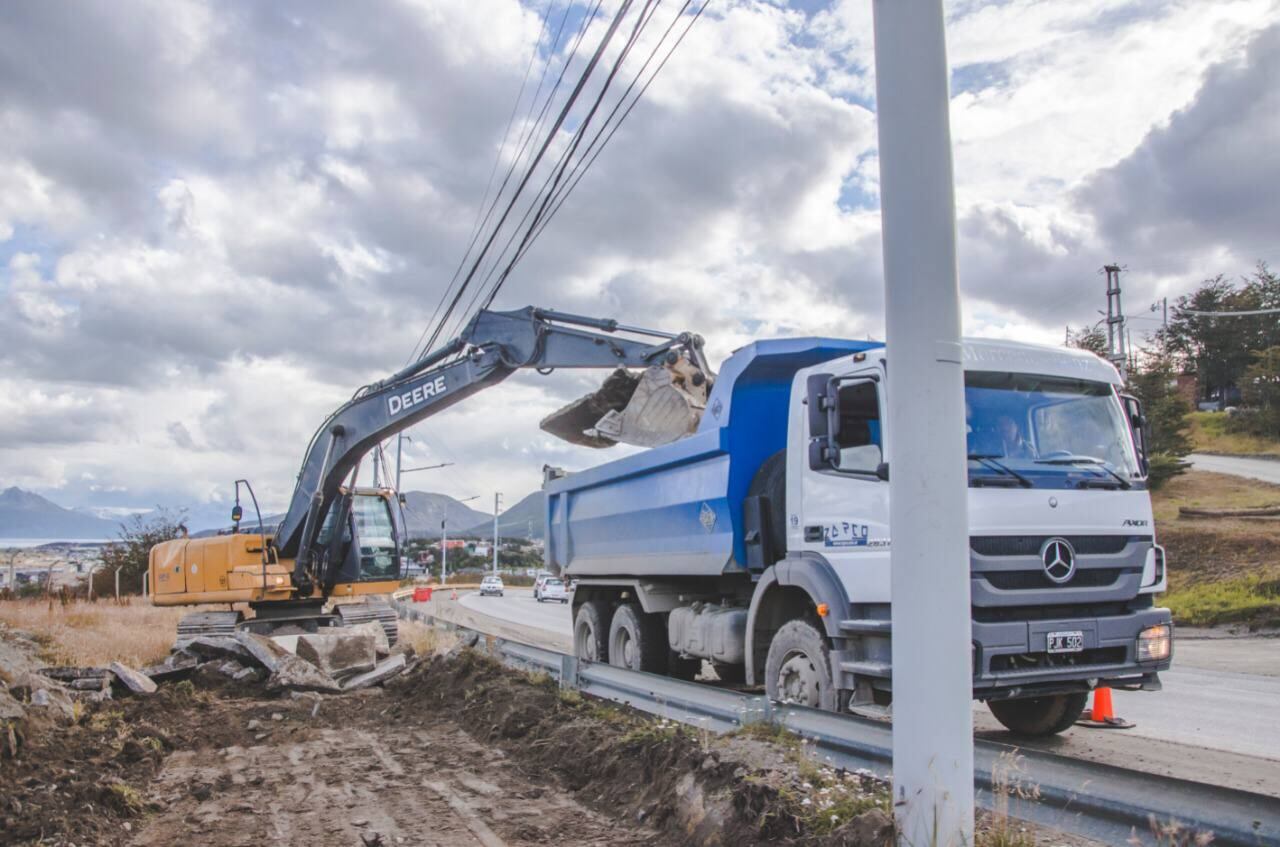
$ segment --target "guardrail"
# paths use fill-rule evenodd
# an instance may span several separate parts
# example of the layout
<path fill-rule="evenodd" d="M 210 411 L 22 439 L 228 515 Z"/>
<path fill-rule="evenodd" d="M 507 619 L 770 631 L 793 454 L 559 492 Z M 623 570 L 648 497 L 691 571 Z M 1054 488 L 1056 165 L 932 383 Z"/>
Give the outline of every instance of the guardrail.
<path fill-rule="evenodd" d="M 1255 847 L 1280 844 L 1280 798 L 1117 767 L 981 740 L 974 740 L 976 801 L 985 809 L 998 808 L 1009 816 L 1113 844 L 1127 844 L 1132 832 L 1147 833 L 1150 819 L 1166 823 L 1173 820 L 1214 834 L 1213 844 L 1225 847 Z M 808 740 L 817 758 L 848 770 L 865 770 L 887 779 L 892 765 L 892 730 L 888 722 L 776 703 L 764 697 L 581 660 L 573 656 L 477 632 L 486 650 L 511 667 L 549 673 L 560 685 L 683 723 L 722 733 L 749 723 L 776 723 Z M 438 625 L 430 616 L 397 601 L 400 616 Z M 441 621 L 446 629 L 463 629 Z"/>

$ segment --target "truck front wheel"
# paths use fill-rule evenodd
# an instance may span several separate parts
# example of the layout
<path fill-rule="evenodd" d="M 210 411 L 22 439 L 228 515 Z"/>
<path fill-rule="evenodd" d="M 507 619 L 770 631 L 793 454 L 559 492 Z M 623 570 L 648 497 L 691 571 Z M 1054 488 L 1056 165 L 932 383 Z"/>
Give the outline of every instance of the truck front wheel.
<path fill-rule="evenodd" d="M 609 632 L 609 661 L 613 665 L 630 669 L 654 673 L 665 673 L 667 654 L 669 650 L 661 620 L 657 615 L 646 615 L 636 603 L 625 603 L 615 610 Z"/>
<path fill-rule="evenodd" d="M 1061 733 L 1070 727 L 1080 718 L 1087 701 L 1087 693 L 1072 693 L 1030 698 L 990 701 L 988 707 L 997 720 L 1012 732 L 1029 736 L 1047 736 Z"/>
<path fill-rule="evenodd" d="M 826 639 L 814 626 L 803 620 L 792 620 L 783 625 L 774 636 L 770 644 L 765 665 L 765 684 L 768 697 L 777 701 L 836 711 L 840 700 L 831 675 L 829 646 Z"/>
<path fill-rule="evenodd" d="M 576 613 L 574 624 L 574 645 L 577 658 L 592 661 L 604 661 L 607 656 L 607 624 L 608 605 L 602 602 L 593 600 L 583 603 Z"/>

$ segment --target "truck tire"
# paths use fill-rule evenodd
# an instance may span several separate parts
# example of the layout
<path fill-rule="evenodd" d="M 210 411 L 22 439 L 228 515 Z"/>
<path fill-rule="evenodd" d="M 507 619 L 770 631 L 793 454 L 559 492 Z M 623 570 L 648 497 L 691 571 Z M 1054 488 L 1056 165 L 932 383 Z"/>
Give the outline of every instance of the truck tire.
<path fill-rule="evenodd" d="M 771 455 L 763 462 L 753 478 L 748 491 L 748 497 L 766 496 L 770 505 L 768 510 L 770 538 L 771 543 L 768 548 L 768 565 L 785 555 L 786 541 L 786 450 L 782 449 Z"/>
<path fill-rule="evenodd" d="M 592 661 L 602 662 L 607 660 L 607 621 L 608 607 L 604 602 L 594 600 L 583 603 L 575 615 L 574 628 L 574 647 L 577 658 Z"/>
<path fill-rule="evenodd" d="M 1040 697 L 990 701 L 988 707 L 997 720 L 1013 733 L 1029 736 L 1048 736 L 1058 734 L 1069 728 L 1078 720 L 1084 709 L 1087 701 L 1087 693 L 1072 693 Z"/>
<path fill-rule="evenodd" d="M 830 650 L 827 640 L 812 624 L 804 620 L 792 620 L 783 625 L 774 636 L 770 644 L 765 665 L 765 684 L 767 696 L 772 700 L 837 711 L 841 700 L 831 675 Z"/>
<path fill-rule="evenodd" d="M 667 656 L 669 649 L 660 617 L 656 615 L 646 615 L 636 603 L 625 603 L 616 608 L 609 630 L 608 653 L 610 664 L 628 669 L 655 673 L 665 673 Z"/>

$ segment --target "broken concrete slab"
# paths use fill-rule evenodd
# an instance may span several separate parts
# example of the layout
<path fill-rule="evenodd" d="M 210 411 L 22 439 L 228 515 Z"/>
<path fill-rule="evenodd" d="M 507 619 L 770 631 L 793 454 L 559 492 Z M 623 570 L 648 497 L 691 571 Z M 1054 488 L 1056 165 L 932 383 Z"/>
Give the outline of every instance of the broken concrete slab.
<path fill-rule="evenodd" d="M 341 690 L 339 684 L 330 676 L 312 664 L 289 654 L 288 660 L 279 662 L 267 682 L 267 689 L 284 689 L 335 693 Z"/>
<path fill-rule="evenodd" d="M 257 635 L 246 630 L 237 631 L 236 639 L 249 653 L 252 659 L 272 674 L 284 661 L 297 658 L 270 638 Z"/>
<path fill-rule="evenodd" d="M 203 659 L 218 659 L 223 658 L 238 659 L 250 659 L 251 655 L 244 645 L 235 638 L 223 636 L 198 636 L 194 638 L 180 641 L 175 645 L 175 654 L 179 651 L 192 654 Z"/>
<path fill-rule="evenodd" d="M 375 650 L 379 659 L 389 656 L 391 652 L 391 646 L 386 631 L 380 623 L 373 621 L 343 628 L 338 631 L 353 633 L 367 633 L 375 639 Z"/>
<path fill-rule="evenodd" d="M 367 632 L 354 632 L 354 628 L 334 628 L 322 634 L 310 634 L 300 636 L 297 643 L 297 656 L 321 669 L 335 679 L 340 680 L 373 670 L 377 662 L 376 641 L 372 634 Z"/>
<path fill-rule="evenodd" d="M 140 671 L 156 682 L 169 681 L 187 676 L 202 661 L 199 657 L 191 653 L 183 651 L 171 654 L 161 663 L 144 668 Z"/>
<path fill-rule="evenodd" d="M 110 674 L 99 677 L 89 677 L 75 678 L 68 681 L 67 684 L 71 689 L 79 691 L 101 691 L 110 687 Z"/>
<path fill-rule="evenodd" d="M 74 703 L 65 688 L 57 682 L 37 673 L 27 672 L 15 677 L 9 689 L 10 693 L 20 701 L 25 700 L 29 706 L 47 710 L 50 714 L 70 720 L 76 719 L 76 709 Z"/>
<path fill-rule="evenodd" d="M 38 672 L 44 676 L 64 682 L 85 679 L 98 679 L 107 677 L 111 674 L 108 668 L 98 667 L 58 667 L 41 667 Z"/>
<path fill-rule="evenodd" d="M 381 683 L 399 674 L 405 670 L 407 664 L 404 654 L 395 654 L 377 664 L 375 668 L 348 680 L 343 687 L 343 691 L 352 691 L 370 687 Z"/>
<path fill-rule="evenodd" d="M 233 659 L 228 659 L 223 661 L 214 663 L 210 663 L 215 671 L 234 680 L 236 674 L 246 669 L 244 665 Z"/>
<path fill-rule="evenodd" d="M 149 677 L 136 670 L 118 662 L 111 662 L 110 669 L 125 687 L 135 694 L 154 694 L 157 689 L 156 683 Z"/>
<path fill-rule="evenodd" d="M 0 720 L 14 720 L 23 718 L 25 715 L 25 708 L 6 690 L 0 687 Z"/>
<path fill-rule="evenodd" d="M 254 667 L 246 667 L 233 675 L 232 679 L 239 682 L 260 682 L 266 677 L 265 673 L 262 669 Z"/>

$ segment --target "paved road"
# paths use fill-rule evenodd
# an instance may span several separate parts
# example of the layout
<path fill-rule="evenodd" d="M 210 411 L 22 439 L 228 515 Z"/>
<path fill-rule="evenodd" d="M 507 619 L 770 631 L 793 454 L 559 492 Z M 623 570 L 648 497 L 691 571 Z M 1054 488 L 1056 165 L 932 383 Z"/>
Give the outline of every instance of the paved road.
<path fill-rule="evenodd" d="M 1072 756 L 1247 789 L 1280 796 L 1280 722 L 1274 719 L 1280 700 L 1280 638 L 1190 638 L 1177 641 L 1174 669 L 1161 675 L 1165 688 L 1162 692 L 1114 692 L 1116 713 L 1138 724 L 1130 730 L 1100 730 L 1076 727 L 1059 737 L 1034 745 Z M 571 649 L 571 620 L 568 606 L 536 603 L 528 591 L 515 588 L 502 597 L 462 596 L 460 604 L 473 613 L 537 631 L 564 650 Z M 982 738 L 1015 743 L 981 704 L 975 707 L 975 729 Z"/>
<path fill-rule="evenodd" d="M 1200 454 L 1192 454 L 1187 457 L 1194 469 L 1250 478 L 1274 484 L 1280 484 L 1280 461 L 1236 456 L 1224 456 Z"/>

